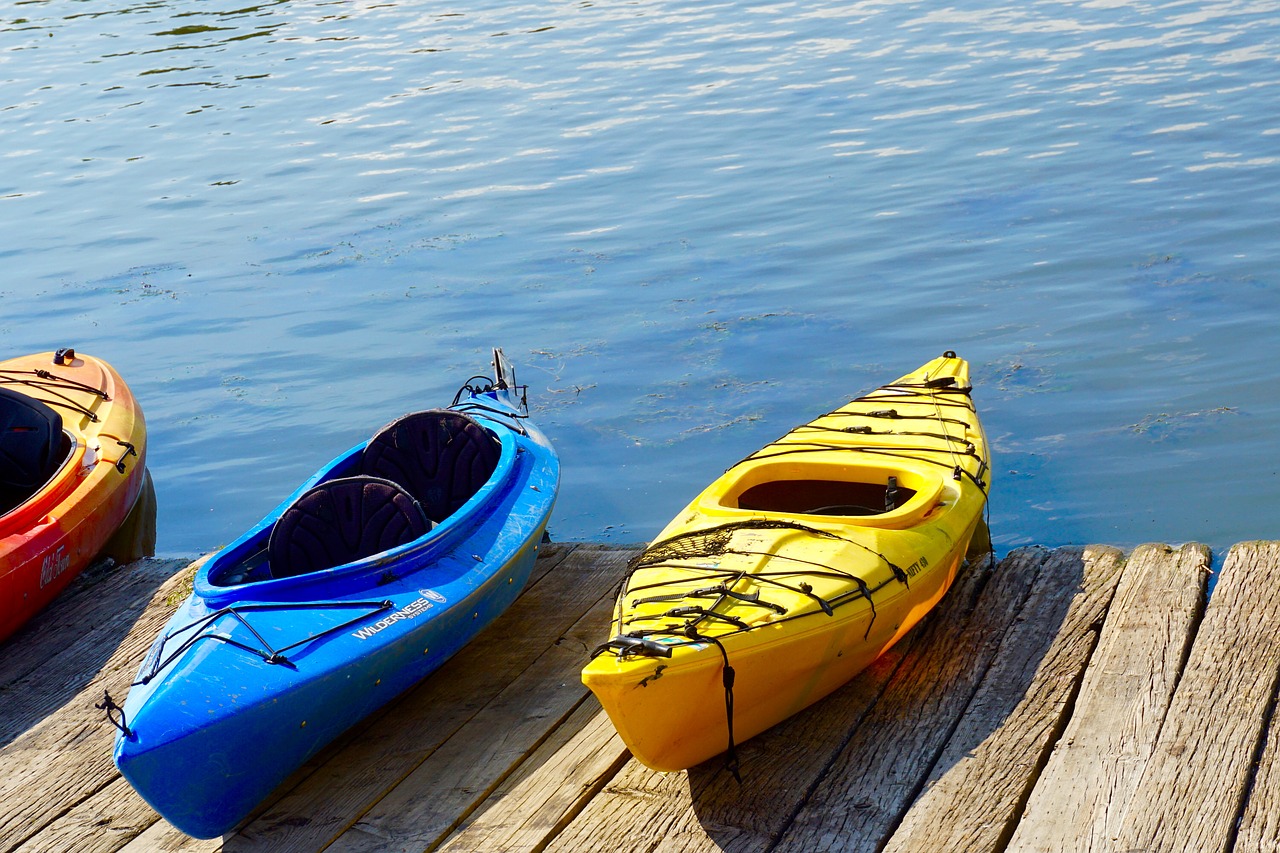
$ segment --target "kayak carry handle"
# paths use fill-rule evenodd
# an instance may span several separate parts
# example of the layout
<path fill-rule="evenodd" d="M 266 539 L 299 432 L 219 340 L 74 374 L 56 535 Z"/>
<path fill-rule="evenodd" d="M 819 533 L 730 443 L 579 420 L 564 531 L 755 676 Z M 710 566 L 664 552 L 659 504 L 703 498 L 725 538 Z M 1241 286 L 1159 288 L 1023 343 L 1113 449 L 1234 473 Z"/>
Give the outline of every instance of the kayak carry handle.
<path fill-rule="evenodd" d="M 125 460 L 131 455 L 138 457 L 136 449 L 132 443 L 117 439 L 117 444 L 126 449 L 125 453 L 114 463 L 114 466 L 119 473 L 124 474 L 126 470 Z"/>

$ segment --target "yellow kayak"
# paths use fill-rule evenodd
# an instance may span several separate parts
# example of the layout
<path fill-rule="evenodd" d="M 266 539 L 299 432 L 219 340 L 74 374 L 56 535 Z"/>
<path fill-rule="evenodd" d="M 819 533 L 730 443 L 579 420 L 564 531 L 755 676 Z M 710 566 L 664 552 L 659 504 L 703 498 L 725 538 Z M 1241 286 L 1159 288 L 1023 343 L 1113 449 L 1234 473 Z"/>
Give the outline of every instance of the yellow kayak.
<path fill-rule="evenodd" d="M 875 660 L 932 609 L 952 584 L 982 517 L 990 481 L 988 447 L 973 405 L 967 362 L 949 351 L 916 371 L 793 430 L 731 468 L 693 500 L 631 565 L 615 610 L 611 639 L 597 649 L 581 676 L 600 701 L 634 757 L 661 772 L 685 769 L 728 750 L 730 766 L 737 772 L 733 745 L 769 728 L 832 692 Z"/>

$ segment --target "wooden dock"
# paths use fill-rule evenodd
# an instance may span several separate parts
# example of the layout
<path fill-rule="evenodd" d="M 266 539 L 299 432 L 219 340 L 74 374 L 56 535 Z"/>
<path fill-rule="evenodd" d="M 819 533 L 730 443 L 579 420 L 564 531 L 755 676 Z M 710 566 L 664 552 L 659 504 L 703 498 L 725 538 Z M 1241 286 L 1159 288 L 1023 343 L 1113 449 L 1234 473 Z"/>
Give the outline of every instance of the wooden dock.
<path fill-rule="evenodd" d="M 1280 719 L 1275 712 L 1280 655 L 1280 542 L 1251 542 L 1232 548 L 1206 606 L 1211 554 L 1202 546 L 1143 545 L 1128 556 L 1110 547 L 1017 550 L 999 563 L 970 566 L 934 613 L 868 671 L 825 700 L 740 747 L 741 785 L 716 760 L 687 772 L 658 774 L 633 761 L 577 675 L 592 646 L 604 638 L 615 588 L 634 549 L 574 544 L 548 546 L 525 593 L 499 621 L 431 678 L 339 739 L 283 785 L 237 833 L 215 841 L 190 840 L 157 816 L 117 774 L 110 758 L 114 730 L 95 706 L 106 690 L 122 700 L 144 652 L 184 592 L 192 570 L 184 561 L 145 560 L 119 569 L 94 569 L 0 651 L 0 851 L 229 850 L 670 851 L 1275 851 L 1280 847 Z"/>

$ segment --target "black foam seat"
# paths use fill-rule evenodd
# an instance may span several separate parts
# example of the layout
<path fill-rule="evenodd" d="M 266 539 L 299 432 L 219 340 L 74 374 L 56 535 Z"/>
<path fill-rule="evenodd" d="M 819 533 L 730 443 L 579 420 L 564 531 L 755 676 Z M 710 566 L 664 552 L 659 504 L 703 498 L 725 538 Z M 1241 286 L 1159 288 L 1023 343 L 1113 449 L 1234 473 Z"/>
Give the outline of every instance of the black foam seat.
<path fill-rule="evenodd" d="M 35 493 L 56 471 L 64 454 L 61 416 L 52 408 L 40 401 L 7 388 L 0 388 L 0 512 L 7 512 Z"/>
<path fill-rule="evenodd" d="M 421 505 L 428 518 L 439 523 L 456 511 L 486 483 L 495 471 L 501 452 L 500 441 L 471 417 L 451 410 L 435 409 L 406 415 L 386 426 L 375 435 L 363 452 L 360 465 L 360 473 L 390 480 L 404 487 Z"/>
<path fill-rule="evenodd" d="M 284 512 L 274 526 L 268 541 L 268 559 L 273 578 L 290 577 L 342 565 L 411 542 L 429 531 L 432 525 L 416 501 L 398 484 L 373 477 L 355 476 L 327 481 L 307 491 Z"/>

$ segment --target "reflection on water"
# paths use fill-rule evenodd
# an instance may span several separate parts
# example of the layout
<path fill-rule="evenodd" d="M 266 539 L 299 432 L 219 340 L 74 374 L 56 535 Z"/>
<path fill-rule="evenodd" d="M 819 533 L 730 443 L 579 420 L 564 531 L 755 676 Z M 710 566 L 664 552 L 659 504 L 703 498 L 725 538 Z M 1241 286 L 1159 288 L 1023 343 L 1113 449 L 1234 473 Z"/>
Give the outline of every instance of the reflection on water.
<path fill-rule="evenodd" d="M 157 500 L 153 482 L 149 469 L 144 474 L 144 483 L 134 506 L 122 524 L 103 547 L 97 558 L 111 558 L 118 564 L 127 564 L 146 557 L 154 556 L 157 542 Z"/>
<path fill-rule="evenodd" d="M 955 9 L 909 0 L 712 5 L 670 1 L 465 4 L 282 2 L 223 8 L 184 0 L 129 3 L 23 3 L 0 13 L 0 347 L 13 354 L 69 343 L 109 359 L 137 392 L 149 419 L 161 553 L 194 554 L 230 541 L 325 461 L 403 411 L 442 403 L 501 344 L 533 382 L 531 405 L 564 457 L 564 487 L 551 530 L 558 539 L 647 539 L 723 468 L 792 427 L 951 348 L 969 359 L 996 460 L 990 527 L 995 545 L 1204 540 L 1217 547 L 1269 534 L 1280 482 L 1270 471 L 1280 407 L 1264 381 L 1277 357 L 1276 212 L 1280 175 L 1274 68 L 1280 53 L 1280 10 L 1265 2 L 984 4 Z"/>

